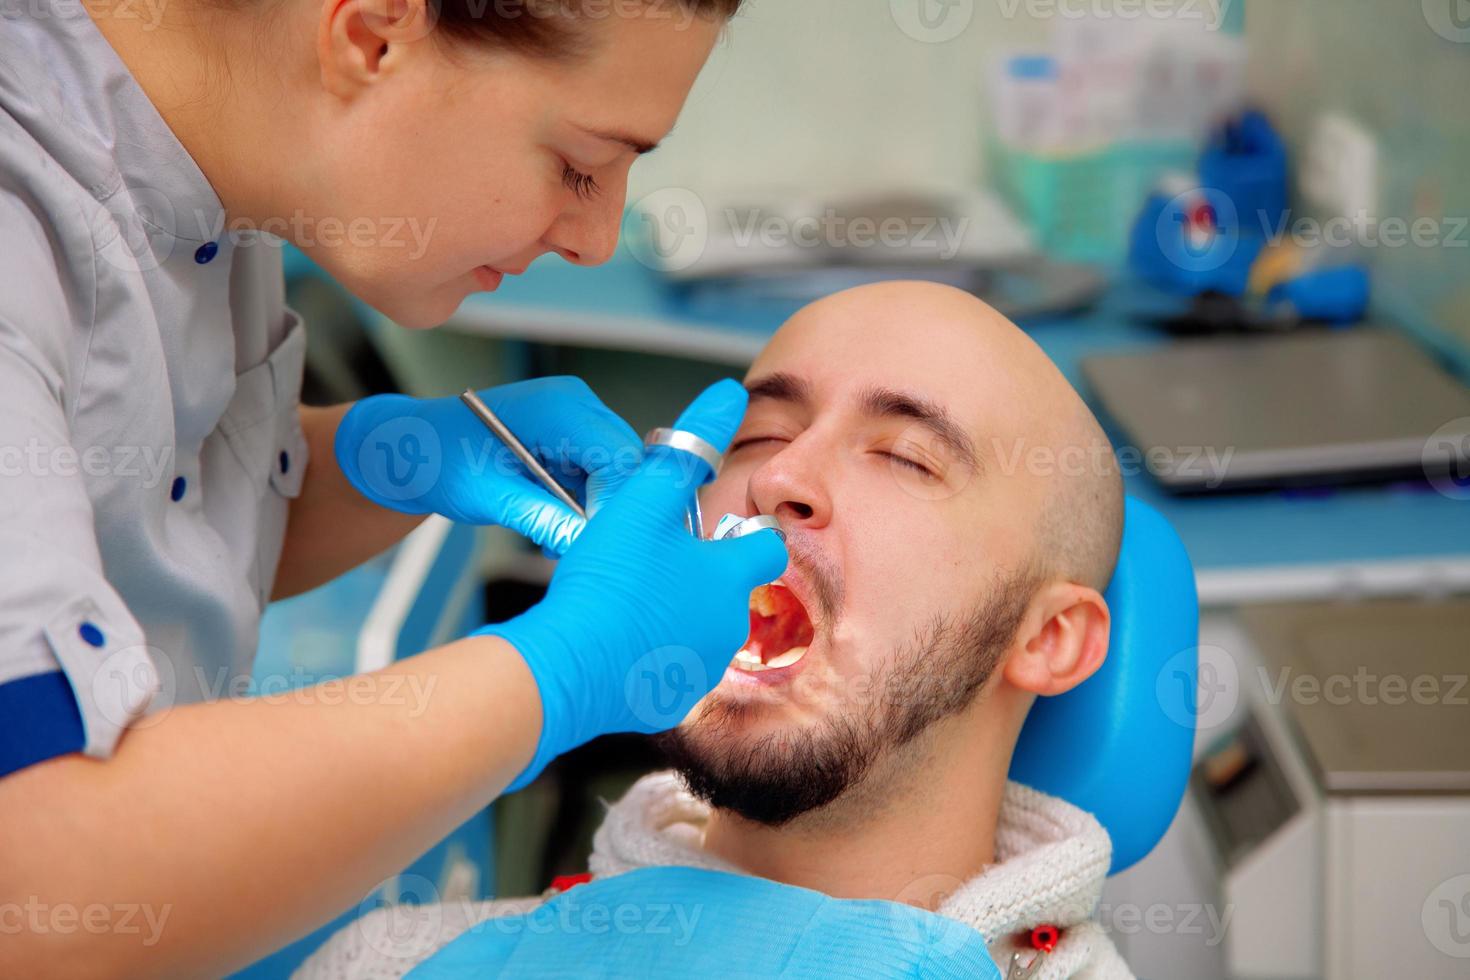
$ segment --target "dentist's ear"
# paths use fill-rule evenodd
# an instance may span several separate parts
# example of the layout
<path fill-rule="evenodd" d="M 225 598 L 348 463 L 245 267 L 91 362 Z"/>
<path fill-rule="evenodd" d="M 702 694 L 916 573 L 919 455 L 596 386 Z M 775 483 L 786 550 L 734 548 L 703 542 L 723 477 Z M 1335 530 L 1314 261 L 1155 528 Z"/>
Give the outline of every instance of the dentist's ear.
<path fill-rule="evenodd" d="M 1005 680 L 1017 688 L 1042 696 L 1052 696 L 1071 690 L 1091 676 L 1104 662 L 1109 642 L 1110 613 L 1102 596 L 1094 589 L 1078 584 L 1058 581 L 1044 584 L 1032 598 L 1002 670 Z"/>
<path fill-rule="evenodd" d="M 435 8 L 425 0 L 323 0 L 317 40 L 317 50 L 323 86 L 341 99 L 349 99 L 381 76 L 390 64 L 390 54 L 428 36 L 434 28 Z"/>

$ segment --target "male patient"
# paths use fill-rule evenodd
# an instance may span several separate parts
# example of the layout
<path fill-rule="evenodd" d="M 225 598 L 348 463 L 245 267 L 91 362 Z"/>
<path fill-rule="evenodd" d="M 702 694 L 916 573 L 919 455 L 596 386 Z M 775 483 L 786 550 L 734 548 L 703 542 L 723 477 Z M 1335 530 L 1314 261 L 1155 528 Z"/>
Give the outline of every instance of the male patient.
<path fill-rule="evenodd" d="M 1061 936 L 1031 977 L 1131 977 L 1100 926 L 1091 920 L 1109 864 L 1109 837 L 1090 814 L 1005 778 L 1018 734 L 1034 697 L 1061 694 L 1091 676 L 1106 655 L 1110 615 L 1101 595 L 1113 571 L 1121 533 L 1123 494 L 1110 446 L 1089 409 L 1026 334 L 968 293 L 929 284 L 896 281 L 837 293 L 800 311 L 775 335 L 746 376 L 751 405 L 718 478 L 701 497 L 705 514 L 773 514 L 787 533 L 792 562 L 781 581 L 752 595 L 752 634 L 721 682 L 678 729 L 659 737 L 677 771 L 647 775 L 613 806 L 596 835 L 589 870 L 601 877 L 653 865 L 683 865 L 748 873 L 842 897 L 907 901 L 965 922 L 983 934 L 1003 972 L 1014 950 L 1030 950 L 1034 927 L 1056 926 Z M 454 908 L 382 910 L 341 931 L 306 964 L 308 976 L 397 977 L 479 919 L 527 912 L 540 898 Z"/>

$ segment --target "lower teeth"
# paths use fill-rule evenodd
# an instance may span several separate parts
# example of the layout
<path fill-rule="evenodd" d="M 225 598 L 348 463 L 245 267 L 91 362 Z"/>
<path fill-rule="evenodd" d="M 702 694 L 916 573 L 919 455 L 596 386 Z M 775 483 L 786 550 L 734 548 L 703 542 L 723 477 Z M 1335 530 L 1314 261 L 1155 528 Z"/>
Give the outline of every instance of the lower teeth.
<path fill-rule="evenodd" d="M 768 662 L 762 662 L 759 657 L 744 650 L 739 651 L 732 662 L 732 666 L 743 670 L 755 672 L 790 666 L 800 660 L 807 652 L 807 646 L 793 648 L 773 658 Z"/>

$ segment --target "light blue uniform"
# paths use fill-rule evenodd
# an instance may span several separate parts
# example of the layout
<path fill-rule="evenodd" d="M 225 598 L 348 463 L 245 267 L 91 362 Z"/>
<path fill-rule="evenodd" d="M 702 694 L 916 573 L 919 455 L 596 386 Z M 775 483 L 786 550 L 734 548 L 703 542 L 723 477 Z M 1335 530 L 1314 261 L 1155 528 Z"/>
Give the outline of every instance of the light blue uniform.
<path fill-rule="evenodd" d="M 261 612 L 272 590 L 290 499 L 299 494 L 308 459 L 297 415 L 305 346 L 302 327 L 284 303 L 280 250 L 270 241 L 227 236 L 220 199 L 79 3 L 32 0 L 0 14 L 0 596 L 0 774 L 66 752 L 110 756 L 124 730 L 151 708 L 225 694 L 251 669 Z"/>

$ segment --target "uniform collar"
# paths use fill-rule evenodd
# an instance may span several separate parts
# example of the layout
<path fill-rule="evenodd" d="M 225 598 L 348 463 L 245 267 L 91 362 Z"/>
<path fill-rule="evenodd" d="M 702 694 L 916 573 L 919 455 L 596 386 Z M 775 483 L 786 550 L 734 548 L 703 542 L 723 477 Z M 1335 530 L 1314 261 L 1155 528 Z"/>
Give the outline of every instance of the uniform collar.
<path fill-rule="evenodd" d="M 225 211 L 212 186 L 99 30 L 79 0 L 27 0 L 22 6 L 0 9 L 0 108 L 9 113 L 65 171 L 111 212 L 123 207 L 140 215 L 154 235 L 196 245 L 222 238 Z M 151 16 L 148 4 L 135 7 L 139 17 Z"/>

